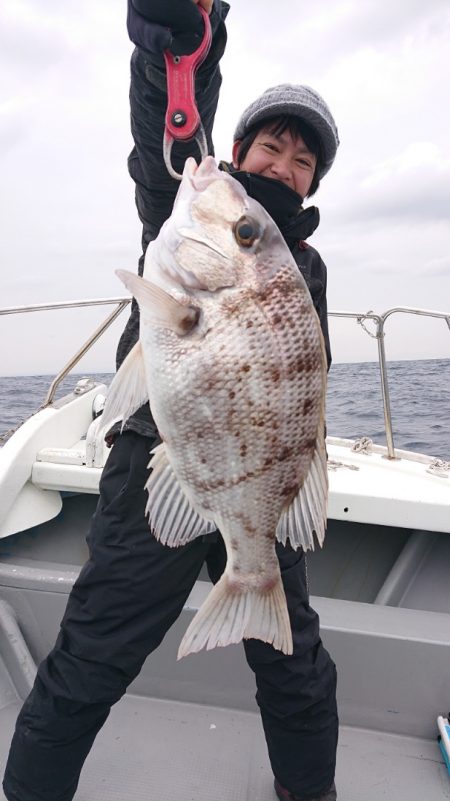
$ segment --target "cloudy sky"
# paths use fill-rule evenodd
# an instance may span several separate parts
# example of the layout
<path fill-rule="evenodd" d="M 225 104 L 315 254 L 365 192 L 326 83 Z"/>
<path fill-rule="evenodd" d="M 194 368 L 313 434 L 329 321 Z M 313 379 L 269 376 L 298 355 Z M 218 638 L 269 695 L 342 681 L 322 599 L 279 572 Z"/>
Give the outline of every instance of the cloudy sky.
<path fill-rule="evenodd" d="M 222 158 L 229 158 L 234 127 L 241 110 L 268 86 L 285 81 L 309 84 L 325 96 L 338 124 L 341 144 L 336 162 L 314 199 L 321 212 L 321 226 L 310 240 L 328 263 L 330 310 L 382 312 L 399 304 L 450 312 L 450 5 L 448 0 L 321 0 L 315 3 L 296 0 L 235 0 L 228 17 L 229 43 L 223 62 L 223 87 L 215 128 L 216 154 Z M 131 46 L 126 34 L 124 0 L 5 0 L 0 7 L 0 233 L 1 306 L 126 294 L 113 271 L 118 268 L 134 269 L 139 255 L 140 231 L 134 206 L 133 186 L 126 169 L 126 157 L 132 145 L 128 117 L 128 81 Z M 41 373 L 58 369 L 105 315 L 105 310 L 45 313 L 0 318 L 1 351 L 0 374 Z M 387 324 L 387 350 L 390 358 L 450 358 L 450 331 L 444 322 L 399 316 Z M 331 322 L 333 351 L 336 362 L 376 359 L 376 343 L 354 323 Z M 79 369 L 113 369 L 115 344 L 125 321 L 124 317 Z"/>

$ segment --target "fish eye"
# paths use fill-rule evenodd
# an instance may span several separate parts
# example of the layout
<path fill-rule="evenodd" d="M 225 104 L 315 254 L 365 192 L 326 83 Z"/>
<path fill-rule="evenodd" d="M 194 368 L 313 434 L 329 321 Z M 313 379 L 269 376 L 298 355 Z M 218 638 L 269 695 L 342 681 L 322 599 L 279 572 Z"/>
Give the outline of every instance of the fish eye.
<path fill-rule="evenodd" d="M 233 229 L 235 238 L 238 244 L 244 247 L 250 247 L 260 235 L 260 225 L 252 218 L 244 215 L 236 222 Z"/>

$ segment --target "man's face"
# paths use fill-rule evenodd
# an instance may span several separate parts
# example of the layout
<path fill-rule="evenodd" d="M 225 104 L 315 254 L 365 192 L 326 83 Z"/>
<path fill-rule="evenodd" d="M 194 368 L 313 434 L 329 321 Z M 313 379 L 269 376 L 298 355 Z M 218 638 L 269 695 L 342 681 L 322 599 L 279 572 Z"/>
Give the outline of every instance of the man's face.
<path fill-rule="evenodd" d="M 237 162 L 237 157 L 240 141 L 235 142 L 233 146 L 233 165 L 241 170 L 258 174 L 280 181 L 293 189 L 304 198 L 307 196 L 313 180 L 317 157 L 309 151 L 301 136 L 293 136 L 287 128 L 282 134 L 276 135 L 263 127 L 257 134 L 244 159 L 239 166 Z"/>

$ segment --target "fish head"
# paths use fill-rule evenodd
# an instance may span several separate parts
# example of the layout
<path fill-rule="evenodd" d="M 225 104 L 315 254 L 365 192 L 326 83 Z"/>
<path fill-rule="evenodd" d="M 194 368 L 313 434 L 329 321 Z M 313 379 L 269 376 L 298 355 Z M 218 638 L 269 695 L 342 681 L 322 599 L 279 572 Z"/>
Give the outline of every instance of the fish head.
<path fill-rule="evenodd" d="M 192 295 L 206 291 L 215 292 L 226 287 L 261 286 L 272 278 L 281 265 L 293 259 L 277 226 L 261 204 L 249 196 L 242 185 L 226 172 L 219 170 L 213 157 L 207 156 L 198 167 L 193 158 L 187 159 L 171 217 L 166 221 L 158 237 L 147 249 L 144 275 L 166 288 L 186 291 Z"/>

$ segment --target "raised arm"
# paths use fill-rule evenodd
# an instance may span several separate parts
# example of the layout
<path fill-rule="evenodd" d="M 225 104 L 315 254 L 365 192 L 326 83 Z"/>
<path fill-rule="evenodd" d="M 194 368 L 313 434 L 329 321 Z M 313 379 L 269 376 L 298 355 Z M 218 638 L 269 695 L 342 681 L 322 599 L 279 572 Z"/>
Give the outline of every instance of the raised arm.
<path fill-rule="evenodd" d="M 168 174 L 163 157 L 164 118 L 167 104 L 166 77 L 163 52 L 167 47 L 177 54 L 192 52 L 199 46 L 203 31 L 203 22 L 194 0 L 128 0 L 127 26 L 130 38 L 136 46 L 131 61 L 130 112 L 134 147 L 128 159 L 129 172 L 136 185 L 135 199 L 139 216 L 142 223 L 142 255 L 139 261 L 138 273 L 142 275 L 145 253 L 149 242 L 156 238 L 163 223 L 170 216 L 179 183 Z M 196 83 L 196 101 L 206 135 L 209 153 L 213 155 L 212 131 L 221 82 L 219 62 L 225 48 L 226 34 L 224 22 L 229 6 L 219 0 L 201 0 L 204 7 L 211 6 L 210 18 L 213 37 L 209 54 L 197 72 Z M 131 315 L 119 343 L 116 361 L 118 367 L 139 337 L 139 309 L 133 300 Z M 171 164 L 181 173 L 187 156 L 199 157 L 196 142 L 174 143 Z"/>
<path fill-rule="evenodd" d="M 203 25 L 199 12 L 192 0 L 128 0 L 128 29 L 130 37 L 136 46 L 131 63 L 131 81 L 130 94 L 131 128 L 135 145 L 129 159 L 129 171 L 136 184 L 136 199 L 139 215 L 143 225 L 143 252 L 149 242 L 156 237 L 162 224 L 170 214 L 179 183 L 169 175 L 163 160 L 162 149 L 165 113 L 167 104 L 166 79 L 163 50 L 169 47 L 176 55 L 195 50 L 201 40 Z M 213 154 L 212 130 L 221 81 L 219 62 L 225 48 L 226 34 L 223 20 L 229 7 L 217 0 L 212 7 L 210 16 L 213 38 L 211 49 L 206 59 L 197 72 L 196 87 L 196 101 L 206 134 L 209 153 Z M 172 163 L 177 171 L 181 172 L 187 156 L 200 156 L 195 142 L 173 144 Z"/>

